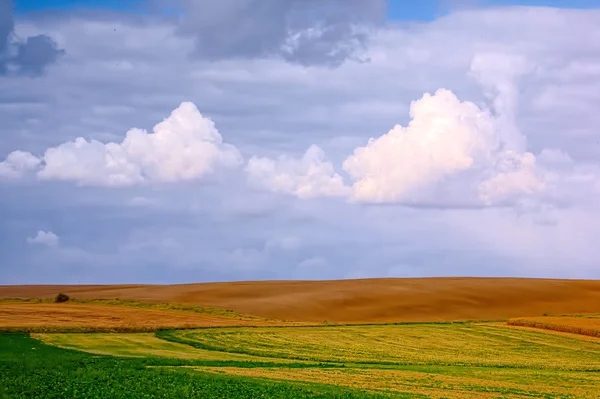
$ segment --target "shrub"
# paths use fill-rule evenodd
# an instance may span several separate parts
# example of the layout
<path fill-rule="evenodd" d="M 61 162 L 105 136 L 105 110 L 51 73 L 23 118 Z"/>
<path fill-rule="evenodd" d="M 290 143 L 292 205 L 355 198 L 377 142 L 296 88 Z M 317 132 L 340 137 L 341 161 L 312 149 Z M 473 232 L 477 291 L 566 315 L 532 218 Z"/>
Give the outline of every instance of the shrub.
<path fill-rule="evenodd" d="M 55 303 L 61 303 L 69 301 L 70 297 L 66 294 L 62 293 L 58 293 L 55 298 Z"/>

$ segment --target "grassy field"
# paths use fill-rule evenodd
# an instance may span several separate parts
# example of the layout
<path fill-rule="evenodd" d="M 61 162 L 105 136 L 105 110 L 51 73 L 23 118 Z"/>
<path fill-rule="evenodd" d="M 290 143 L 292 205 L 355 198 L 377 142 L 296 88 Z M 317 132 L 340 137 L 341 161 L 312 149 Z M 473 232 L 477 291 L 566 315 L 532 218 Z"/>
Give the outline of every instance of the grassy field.
<path fill-rule="evenodd" d="M 167 341 L 159 338 L 153 333 L 129 333 L 125 334 L 105 333 L 84 334 L 80 333 L 52 333 L 50 334 L 32 334 L 33 338 L 38 339 L 46 344 L 68 349 L 90 352 L 90 353 L 125 357 L 153 357 L 179 359 L 222 361 L 237 361 L 290 363 L 294 361 L 286 359 L 276 359 L 242 354 L 238 354 L 194 348 L 188 345 Z"/>
<path fill-rule="evenodd" d="M 192 398 L 214 399 L 261 398 L 335 398 L 358 399 L 370 397 L 367 393 L 340 387 L 315 383 L 288 383 L 233 375 L 219 376 L 205 372 L 192 370 L 191 366 L 199 366 L 210 362 L 174 360 L 153 358 L 133 359 L 94 355 L 48 346 L 21 333 L 0 333 L 0 398 L 15 399 L 51 398 L 56 399 L 169 399 Z M 246 366 L 261 366 L 261 364 L 246 363 Z M 229 362 L 229 367 L 237 362 Z"/>
<path fill-rule="evenodd" d="M 212 328 L 197 330 L 158 331 L 154 333 L 34 334 L 35 341 L 29 341 L 37 357 L 39 349 L 60 351 L 56 346 L 64 348 L 60 355 L 78 356 L 93 361 L 105 361 L 129 371 L 132 366 L 137 376 L 149 373 L 140 384 L 149 379 L 165 385 L 167 381 L 178 381 L 183 372 L 188 382 L 176 382 L 188 387 L 197 378 L 207 384 L 211 375 L 216 379 L 211 384 L 230 378 L 248 382 L 251 386 L 276 386 L 280 389 L 309 389 L 311 393 L 297 394 L 287 390 L 284 396 L 268 391 L 265 397 L 368 397 L 437 398 L 596 398 L 600 379 L 600 343 L 547 332 L 516 329 L 504 323 L 416 323 L 387 325 L 296 327 L 256 327 Z M 23 340 L 27 337 L 3 334 L 0 341 Z M 24 344 L 25 356 L 15 354 L 15 358 L 24 359 L 32 354 L 30 348 Z M 32 384 L 21 374 L 22 386 L 28 387 Z M 90 392 L 95 383 L 89 387 L 81 386 L 82 392 Z M 261 397 L 246 392 L 237 397 Z M 66 349 L 91 352 L 86 355 Z M 46 397 L 75 397 L 55 395 Z"/>
<path fill-rule="evenodd" d="M 163 285 L 29 286 L 0 286 L 0 298 L 26 298 L 37 297 L 52 298 L 60 291 L 80 300 L 98 298 L 194 305 L 224 310 L 271 319 L 321 323 L 325 321 L 343 323 L 371 323 L 409 321 L 443 321 L 497 319 L 567 314 L 600 313 L 600 281 L 500 278 L 402 278 L 398 279 L 374 279 L 327 281 L 268 281 Z"/>
<path fill-rule="evenodd" d="M 389 365 L 440 365 L 523 368 L 577 370 L 600 370 L 600 344 L 540 332 L 515 330 L 506 327 L 472 323 L 418 324 L 369 326 L 321 327 L 228 328 L 156 332 L 160 338 L 205 349 L 265 357 L 331 362 Z"/>

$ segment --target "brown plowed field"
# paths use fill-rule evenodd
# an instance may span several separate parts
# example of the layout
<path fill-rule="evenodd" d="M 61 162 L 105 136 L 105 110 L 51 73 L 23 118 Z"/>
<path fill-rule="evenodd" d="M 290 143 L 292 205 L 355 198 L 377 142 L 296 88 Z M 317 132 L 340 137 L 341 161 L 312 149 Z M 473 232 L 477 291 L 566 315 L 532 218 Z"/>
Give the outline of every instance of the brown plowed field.
<path fill-rule="evenodd" d="M 281 320 L 320 322 L 324 321 L 356 323 L 374 322 L 502 319 L 527 316 L 540 316 L 545 313 L 552 314 L 565 314 L 600 313 L 600 281 L 497 278 L 419 278 L 415 279 L 377 279 L 322 281 L 281 281 L 210 283 L 179 285 L 123 285 L 101 286 L 0 286 L 0 297 L 11 298 L 51 297 L 62 291 L 77 299 L 100 298 L 192 304 L 221 308 L 232 309 L 240 313 Z"/>

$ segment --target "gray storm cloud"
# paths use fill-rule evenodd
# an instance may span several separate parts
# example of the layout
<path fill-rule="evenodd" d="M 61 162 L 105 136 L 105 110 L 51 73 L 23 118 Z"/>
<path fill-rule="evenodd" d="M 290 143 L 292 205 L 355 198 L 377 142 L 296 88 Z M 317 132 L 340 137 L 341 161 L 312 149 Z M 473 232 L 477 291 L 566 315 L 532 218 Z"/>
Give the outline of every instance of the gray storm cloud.
<path fill-rule="evenodd" d="M 65 53 L 64 49 L 59 49 L 55 41 L 50 37 L 43 34 L 21 38 L 15 33 L 14 15 L 13 11 L 14 5 L 11 0 L 0 0 L 0 75 L 5 75 L 11 73 L 19 75 L 36 76 L 42 75 L 47 66 L 57 61 L 59 57 Z"/>
<path fill-rule="evenodd" d="M 348 59 L 355 58 L 357 51 L 366 46 L 368 38 L 367 30 L 385 21 L 387 0 L 233 0 L 203 1 L 181 0 L 180 4 L 184 7 L 185 12 L 179 27 L 181 33 L 194 36 L 196 45 L 196 55 L 202 59 L 217 60 L 236 58 L 253 58 L 279 56 L 291 62 L 306 65 L 338 65 Z"/>

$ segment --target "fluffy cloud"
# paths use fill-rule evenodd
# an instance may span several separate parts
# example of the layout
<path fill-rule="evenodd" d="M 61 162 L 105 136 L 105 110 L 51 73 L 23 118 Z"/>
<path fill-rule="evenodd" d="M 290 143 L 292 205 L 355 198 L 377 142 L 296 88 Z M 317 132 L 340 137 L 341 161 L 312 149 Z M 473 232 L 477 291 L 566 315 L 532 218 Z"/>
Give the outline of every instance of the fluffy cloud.
<path fill-rule="evenodd" d="M 380 137 L 370 139 L 366 146 L 358 147 L 343 163 L 343 168 L 353 180 L 351 189 L 345 185 L 342 176 L 336 173 L 331 162 L 324 161 L 325 155 L 319 147 L 312 146 L 300 160 L 282 156 L 275 160 L 266 158 L 251 158 L 247 168 L 249 180 L 270 190 L 295 195 L 301 198 L 350 195 L 351 201 L 381 203 L 400 203 L 416 205 L 457 206 L 478 206 L 512 203 L 524 196 L 536 196 L 547 189 L 544 173 L 536 164 L 536 158 L 531 152 L 518 152 L 518 129 L 510 129 L 509 118 L 501 111 L 497 116 L 469 101 L 461 102 L 451 90 L 439 89 L 433 94 L 427 93 L 420 99 L 411 103 L 410 110 L 411 120 L 406 127 L 399 125 Z M 506 108 L 508 101 L 496 101 Z"/>
<path fill-rule="evenodd" d="M 432 94 L 426 93 L 422 98 L 412 103 L 410 109 L 411 122 L 405 127 L 397 125 L 387 133 L 375 139 L 371 139 L 366 146 L 357 148 L 343 163 L 343 167 L 355 181 L 353 185 L 353 200 L 369 202 L 399 202 L 418 205 L 429 203 L 488 205 L 509 200 L 522 194 L 534 195 L 546 187 L 536 168 L 535 157 L 532 153 L 512 151 L 503 139 L 502 124 L 497 119 L 487 110 L 467 101 L 462 102 L 449 90 L 441 89 Z"/>
<path fill-rule="evenodd" d="M 352 182 L 350 189 L 344 185 L 344 181 L 329 162 L 323 162 L 324 154 L 318 148 L 312 147 L 317 163 L 307 162 L 309 152 L 300 160 L 281 157 L 277 160 L 268 159 L 252 160 L 248 167 L 250 180 L 262 182 L 263 187 L 303 198 L 333 195 L 348 195 L 352 202 L 399 203 L 407 205 L 445 207 L 517 206 L 521 209 L 536 204 L 550 203 L 557 204 L 574 198 L 574 193 L 584 195 L 590 191 L 585 188 L 588 183 L 598 184 L 600 175 L 598 168 L 575 164 L 569 155 L 559 150 L 543 149 L 541 159 L 527 150 L 527 141 L 517 125 L 519 92 L 517 88 L 518 80 L 534 69 L 531 63 L 523 57 L 508 53 L 476 53 L 472 60 L 468 74 L 477 80 L 493 105 L 489 109 L 469 101 L 461 101 L 451 90 L 439 89 L 432 94 L 426 93 L 418 100 L 412 102 L 409 109 L 410 121 L 406 126 L 397 125 L 387 133 L 377 138 L 371 138 L 366 145 L 354 149 L 353 154 L 346 158 L 342 166 Z M 334 182 L 335 190 L 323 189 L 331 186 L 322 182 Z M 313 167 L 308 174 L 306 165 L 318 165 L 323 167 Z"/>
<path fill-rule="evenodd" d="M 94 185 L 114 187 L 135 185 L 147 182 L 165 183 L 198 179 L 214 172 L 217 167 L 233 168 L 241 164 L 241 156 L 235 147 L 222 142 L 222 138 L 211 120 L 202 116 L 194 104 L 185 101 L 165 119 L 155 126 L 152 134 L 137 128 L 129 130 L 121 143 L 102 143 L 96 140 L 87 140 L 81 137 L 46 150 L 41 160 L 34 162 L 35 157 L 29 153 L 17 152 L 10 153 L 4 164 L 5 173 L 29 170 L 38 164 L 42 165 L 37 174 L 40 179 L 74 181 L 82 185 Z"/>
<path fill-rule="evenodd" d="M 46 232 L 41 230 L 39 230 L 36 235 L 37 236 L 27 238 L 27 242 L 30 244 L 38 244 L 50 247 L 57 247 L 59 242 L 59 238 L 56 234 L 51 231 Z"/>
<path fill-rule="evenodd" d="M 275 160 L 262 157 L 252 157 L 249 161 L 246 169 L 251 183 L 274 192 L 280 192 L 297 196 L 304 199 L 322 196 L 339 196 L 347 194 L 348 190 L 343 181 L 342 177 L 336 173 L 332 163 L 325 160 L 325 155 L 322 149 L 313 145 L 305 153 L 302 158 L 297 159 L 283 155 Z"/>
<path fill-rule="evenodd" d="M 11 179 L 20 178 L 32 171 L 37 169 L 41 162 L 41 160 L 30 153 L 17 150 L 9 154 L 5 160 L 5 161 L 0 162 L 0 178 L 6 178 Z"/>

